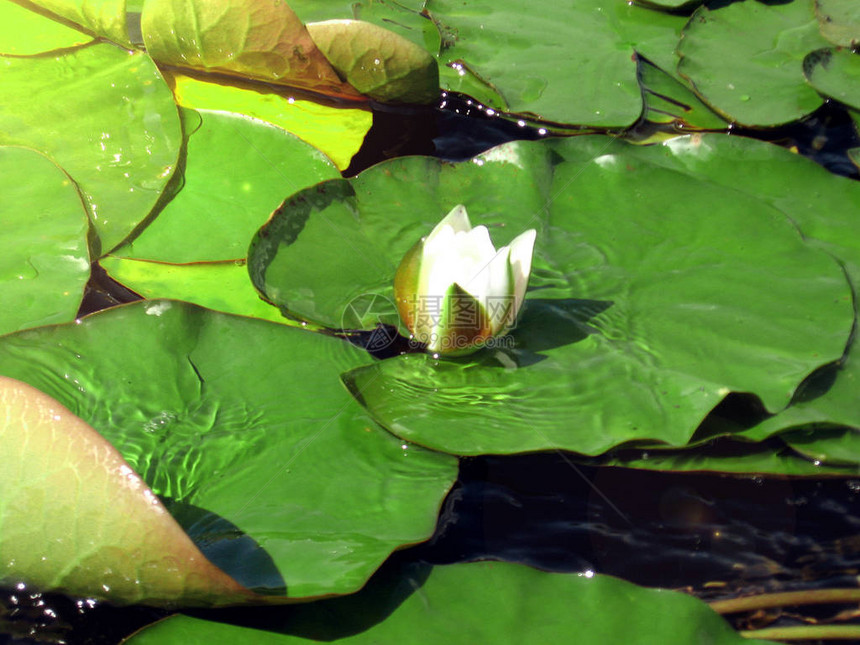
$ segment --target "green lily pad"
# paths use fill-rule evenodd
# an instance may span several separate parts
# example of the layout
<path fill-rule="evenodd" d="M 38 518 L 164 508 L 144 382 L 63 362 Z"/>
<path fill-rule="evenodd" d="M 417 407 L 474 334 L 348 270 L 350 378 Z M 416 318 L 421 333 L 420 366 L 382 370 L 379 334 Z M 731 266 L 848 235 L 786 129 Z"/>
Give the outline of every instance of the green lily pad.
<path fill-rule="evenodd" d="M 257 591 L 295 598 L 356 591 L 394 548 L 426 539 L 434 530 L 439 504 L 456 477 L 457 461 L 402 442 L 377 427 L 336 380 L 339 372 L 366 361 L 366 354 L 340 340 L 265 322 L 215 313 L 174 301 L 144 301 L 87 317 L 76 323 L 8 335 L 0 339 L 0 373 L 27 382 L 58 400 L 109 440 L 166 505 L 207 557 L 237 581 Z"/>
<path fill-rule="evenodd" d="M 285 322 L 277 310 L 260 300 L 249 279 L 244 259 L 250 239 L 286 194 L 339 174 L 330 161 L 316 149 L 280 129 L 243 115 L 183 109 L 182 113 L 188 140 L 181 189 L 137 238 L 102 259 L 101 264 L 114 279 L 147 298 L 173 298 L 195 303 L 218 311 Z"/>
<path fill-rule="evenodd" d="M 704 178 L 758 198 L 790 215 L 810 242 L 826 250 L 840 261 L 855 290 L 860 283 L 860 238 L 856 234 L 855 213 L 860 212 L 860 186 L 854 181 L 833 175 L 809 160 L 778 147 L 742 138 L 698 135 L 691 137 L 674 139 L 658 148 L 636 150 L 636 154 L 646 155 L 650 161 L 684 173 L 693 178 Z M 860 381 L 860 361 L 856 358 L 857 342 L 852 338 L 834 372 L 828 367 L 830 382 L 820 383 L 779 414 L 737 434 L 748 440 L 758 441 L 789 429 L 833 425 L 860 428 L 860 403 L 857 396 L 857 385 Z"/>
<path fill-rule="evenodd" d="M 250 282 L 245 261 L 213 262 L 204 262 L 189 264 L 174 264 L 126 258 L 109 255 L 101 259 L 99 263 L 113 279 L 147 299 L 169 298 L 193 303 L 216 311 L 284 323 L 289 322 L 278 310 L 260 298 Z"/>
<path fill-rule="evenodd" d="M 147 0 L 143 8 L 141 28 L 147 50 L 153 58 L 164 64 L 215 72 L 308 88 L 328 94 L 357 96 L 354 90 L 343 83 L 314 43 L 303 24 L 284 0 Z"/>
<path fill-rule="evenodd" d="M 94 35 L 106 38 L 124 46 L 132 47 L 126 25 L 126 0 L 28 0 L 34 5 L 78 25 L 86 31 Z"/>
<path fill-rule="evenodd" d="M 92 37 L 27 9 L 13 2 L 2 2 L 0 6 L 0 54 L 21 56 L 38 54 L 46 51 L 76 46 L 91 41 Z"/>
<path fill-rule="evenodd" d="M 452 35 L 450 40 L 444 41 L 439 60 L 447 66 L 441 72 L 445 88 L 468 93 L 493 108 L 514 112 L 531 112 L 549 121 L 605 126 L 625 126 L 634 122 L 641 111 L 641 99 L 636 81 L 632 47 L 621 41 L 611 22 L 613 9 L 600 0 L 549 4 L 536 11 L 518 2 L 482 2 L 465 4 L 448 0 L 432 2 L 430 9 L 433 19 Z"/>
<path fill-rule="evenodd" d="M 88 221 L 85 208 L 76 188 L 67 175 L 46 157 L 30 149 L 0 145 L 0 194 L 4 195 L 0 207 L 0 247 L 4 251 L 0 259 L 0 300 L 7 304 L 0 311 L 0 334 L 34 326 L 73 320 L 79 307 L 90 271 L 87 243 Z"/>
<path fill-rule="evenodd" d="M 0 113 L 0 143 L 32 147 L 56 161 L 76 182 L 87 202 L 89 214 L 98 235 L 97 246 L 106 251 L 120 243 L 152 209 L 175 169 L 182 139 L 179 117 L 172 96 L 151 59 L 144 53 L 131 53 L 104 43 L 72 49 L 60 56 L 17 58 L 0 58 L 0 93 L 4 97 Z"/>
<path fill-rule="evenodd" d="M 334 19 L 359 20 L 372 23 L 391 31 L 425 49 L 435 56 L 439 51 L 441 40 L 441 34 L 435 23 L 423 11 L 425 3 L 420 0 L 407 0 L 395 2 L 378 2 L 374 0 L 358 0 L 346 4 L 340 0 L 292 0 L 289 5 L 306 24 Z"/>
<path fill-rule="evenodd" d="M 441 83 L 445 89 L 468 94 L 493 109 L 525 114 L 561 124 L 584 124 L 596 126 L 628 126 L 636 120 L 642 107 L 632 55 L 636 49 L 664 68 L 675 69 L 674 48 L 685 19 L 621 2 L 613 3 L 591 0 L 542 6 L 540 11 L 515 0 L 477 0 L 466 4 L 444 0 L 383 3 L 370 0 L 348 3 L 337 0 L 297 0 L 292 6 L 305 22 L 332 19 L 359 19 L 374 22 L 424 47 L 438 59 Z"/>
<path fill-rule="evenodd" d="M 687 19 L 684 15 L 668 13 L 651 9 L 637 2 L 622 2 L 609 4 L 604 9 L 610 11 L 609 15 L 613 30 L 617 32 L 619 40 L 618 46 L 630 47 L 678 80 L 683 80 L 675 74 L 678 61 L 676 49 Z"/>
<path fill-rule="evenodd" d="M 738 2 L 712 10 L 703 6 L 696 10 L 684 30 L 678 49 L 681 58 L 677 71 L 693 84 L 697 92 L 711 107 L 730 121 L 752 126 L 773 126 L 801 118 L 819 107 L 823 99 L 803 80 L 802 63 L 805 54 L 830 44 L 820 35 L 811 0 L 796 0 L 788 3 Z"/>
<path fill-rule="evenodd" d="M 791 439 L 792 433 L 785 433 L 780 438 L 792 447 L 735 441 L 721 443 L 717 445 L 707 444 L 701 448 L 672 450 L 656 449 L 619 451 L 599 460 L 600 465 L 652 470 L 679 472 L 712 472 L 746 474 L 778 475 L 798 477 L 822 477 L 833 476 L 856 477 L 860 472 L 857 465 L 841 465 L 835 460 L 817 458 L 803 456 L 806 452 L 800 444 L 796 446 Z"/>
<path fill-rule="evenodd" d="M 577 644 L 635 643 L 639 645 L 686 645 L 705 642 L 715 645 L 761 645 L 765 642 L 745 639 L 700 600 L 677 592 L 644 588 L 604 575 L 547 573 L 516 564 L 497 562 L 481 562 L 434 567 L 431 571 L 416 565 L 401 566 L 400 576 L 373 582 L 357 596 L 290 608 L 268 622 L 268 631 L 177 615 L 142 630 L 129 641 L 130 645 L 227 642 L 284 645 L 334 640 L 354 644 L 415 642 L 418 633 L 421 642 L 458 644 L 491 643 L 543 644 L 553 642 L 569 642 L 573 633 Z"/>
<path fill-rule="evenodd" d="M 705 173 L 696 178 L 660 168 L 661 149 L 644 149 L 604 137 L 579 137 L 572 140 L 507 144 L 460 165 L 410 157 L 381 164 L 348 181 L 325 182 L 288 200 L 261 231 L 249 251 L 249 271 L 262 294 L 294 317 L 334 327 L 350 301 L 365 293 L 391 299 L 391 280 L 399 260 L 454 204 L 465 203 L 474 223 L 488 224 L 497 247 L 529 227 L 538 230 L 530 292 L 518 328 L 492 350 L 459 361 L 441 361 L 427 355 L 400 356 L 349 372 L 344 380 L 379 422 L 399 436 L 454 454 L 505 453 L 558 448 L 594 455 L 625 442 L 648 439 L 683 446 L 708 412 L 730 391 L 755 392 L 772 412 L 784 407 L 805 375 L 842 355 L 854 319 L 850 286 L 832 257 L 805 244 L 788 218 L 761 200 L 715 184 Z"/>
<path fill-rule="evenodd" d="M 349 167 L 352 158 L 359 149 L 372 124 L 372 114 L 369 110 L 325 105 L 284 95 L 266 88 L 244 84 L 237 81 L 230 85 L 203 80 L 179 74 L 168 74 L 179 106 L 201 110 L 229 111 L 242 114 L 271 123 L 297 136 L 324 153 L 333 161 L 340 171 Z"/>
<path fill-rule="evenodd" d="M 0 376 L 0 407 L 4 411 L 0 432 L 0 443 L 4 456 L 17 466 L 0 470 L 0 581 L 6 584 L 23 584 L 30 588 L 59 590 L 72 595 L 106 597 L 121 603 L 165 604 L 181 600 L 195 604 L 234 603 L 250 600 L 254 595 L 209 562 L 122 457 L 102 436 L 50 397 L 24 383 Z"/>
<path fill-rule="evenodd" d="M 340 176 L 332 162 L 316 149 L 278 128 L 243 115 L 182 109 L 182 116 L 187 139 L 187 150 L 180 190 L 137 237 L 113 252 L 114 256 L 174 263 L 208 262 L 244 259 L 251 238 L 285 196 L 323 180 Z"/>
<path fill-rule="evenodd" d="M 860 5 L 853 0 L 815 0 L 815 9 L 822 35 L 834 44 L 845 47 L 852 47 L 860 42 Z"/>
<path fill-rule="evenodd" d="M 423 48 L 394 32 L 369 22 L 350 20 L 333 20 L 307 24 L 307 28 L 314 42 L 341 77 L 363 94 L 381 102 L 394 102 L 423 104 L 436 102 L 439 97 L 439 77 L 436 59 Z"/>
<path fill-rule="evenodd" d="M 855 109 L 860 110 L 860 56 L 846 50 L 835 50 L 827 48 L 815 51 L 806 56 L 803 67 L 805 76 L 811 85 L 822 94 L 829 96 Z"/>

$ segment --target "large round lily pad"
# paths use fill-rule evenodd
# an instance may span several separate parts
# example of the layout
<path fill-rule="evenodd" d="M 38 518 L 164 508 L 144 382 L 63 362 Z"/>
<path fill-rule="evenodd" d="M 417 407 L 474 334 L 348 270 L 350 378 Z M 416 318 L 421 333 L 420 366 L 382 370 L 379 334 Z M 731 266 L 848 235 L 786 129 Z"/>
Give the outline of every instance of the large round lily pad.
<path fill-rule="evenodd" d="M 755 393 L 772 412 L 787 405 L 798 384 L 815 368 L 841 357 L 854 319 L 850 286 L 834 258 L 806 244 L 789 218 L 762 200 L 701 178 L 662 168 L 660 148 L 644 150 L 604 137 L 585 137 L 559 142 L 507 144 L 466 163 L 452 165 L 415 157 L 378 165 L 353 180 L 329 182 L 290 198 L 260 233 L 249 254 L 250 273 L 265 295 L 292 315 L 329 326 L 343 319 L 348 304 L 365 293 L 390 299 L 393 272 L 403 253 L 457 203 L 465 203 L 474 223 L 488 224 L 498 246 L 531 226 L 539 230 L 530 289 L 518 328 L 494 350 L 457 360 L 438 360 L 428 355 L 406 355 L 354 370 L 344 378 L 354 393 L 384 426 L 403 438 L 457 454 L 500 453 L 562 448 L 593 455 L 630 440 L 657 440 L 677 447 L 686 443 L 709 410 L 731 391 Z"/>
<path fill-rule="evenodd" d="M 778 147 L 742 138 L 713 136 L 695 136 L 673 140 L 658 148 L 640 149 L 633 152 L 691 177 L 708 180 L 758 198 L 788 214 L 810 242 L 838 258 L 855 291 L 860 282 L 860 237 L 856 236 L 857 214 L 860 210 L 860 183 L 835 176 L 811 161 Z M 787 409 L 755 426 L 732 434 L 747 440 L 760 440 L 785 430 L 837 426 L 860 429 L 860 400 L 857 395 L 860 372 L 856 337 L 852 337 L 836 365 L 829 365 L 812 381 L 815 387 L 806 387 Z M 829 444 L 815 449 L 813 437 L 807 436 L 804 441 L 807 453 L 820 455 L 830 453 Z"/>
<path fill-rule="evenodd" d="M 243 585 L 263 593 L 300 597 L 351 592 L 359 588 L 394 548 L 426 539 L 434 530 L 439 504 L 456 476 L 457 460 L 412 446 L 381 430 L 344 390 L 337 377 L 340 372 L 368 360 L 365 354 L 340 340 L 269 323 L 215 313 L 178 302 L 146 301 L 96 314 L 79 322 L 9 335 L 0 339 L 0 373 L 26 382 L 52 396 L 101 433 L 145 480 L 208 558 Z"/>

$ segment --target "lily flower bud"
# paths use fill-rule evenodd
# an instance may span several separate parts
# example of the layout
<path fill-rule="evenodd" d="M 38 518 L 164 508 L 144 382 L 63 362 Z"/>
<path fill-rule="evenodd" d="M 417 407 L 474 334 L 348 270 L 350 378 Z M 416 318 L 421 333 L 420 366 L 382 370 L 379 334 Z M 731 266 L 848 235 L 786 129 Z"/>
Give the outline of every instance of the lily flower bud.
<path fill-rule="evenodd" d="M 396 302 L 401 318 L 414 339 L 426 345 L 429 352 L 444 354 L 465 354 L 476 350 L 513 327 L 523 302 L 531 267 L 536 230 L 530 229 L 516 237 L 509 245 L 496 250 L 485 225 L 472 228 L 465 207 L 459 204 L 426 236 L 409 250 L 397 270 L 394 283 Z"/>

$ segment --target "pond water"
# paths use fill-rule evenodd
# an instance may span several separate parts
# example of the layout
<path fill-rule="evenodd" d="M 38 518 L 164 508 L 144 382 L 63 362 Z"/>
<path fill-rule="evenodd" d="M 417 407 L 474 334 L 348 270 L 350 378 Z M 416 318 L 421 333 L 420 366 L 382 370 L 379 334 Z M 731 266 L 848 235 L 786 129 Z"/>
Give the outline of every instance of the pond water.
<path fill-rule="evenodd" d="M 429 542 L 401 551 L 386 566 L 453 563 L 486 558 L 520 562 L 551 571 L 611 573 L 641 585 L 682 589 L 707 600 L 765 591 L 855 586 L 860 565 L 860 479 L 796 479 L 708 474 L 674 474 L 585 465 L 564 454 L 538 454 L 513 457 L 486 457 L 462 460 L 459 481 L 446 500 L 435 535 Z M 346 173 L 351 175 L 377 161 L 406 154 L 433 154 L 447 160 L 465 159 L 499 143 L 517 138 L 539 139 L 547 133 L 487 115 L 481 107 L 465 97 L 446 95 L 443 108 L 377 112 L 367 143 Z M 167 613 L 145 608 L 124 608 L 51 594 L 32 594 L 26 589 L 0 589 L 0 643 L 115 643 L 137 628 Z M 836 173 L 859 178 L 844 150 L 858 144 L 847 114 L 829 103 L 802 124 L 768 132 L 766 139 L 796 148 Z M 95 274 L 81 313 L 87 313 L 136 298 L 101 274 Z M 775 611 L 737 622 L 741 628 L 795 619 Z M 256 610 L 223 610 L 197 614 L 201 616 L 229 616 L 239 622 Z M 835 611 L 831 606 L 803 612 L 812 620 Z"/>

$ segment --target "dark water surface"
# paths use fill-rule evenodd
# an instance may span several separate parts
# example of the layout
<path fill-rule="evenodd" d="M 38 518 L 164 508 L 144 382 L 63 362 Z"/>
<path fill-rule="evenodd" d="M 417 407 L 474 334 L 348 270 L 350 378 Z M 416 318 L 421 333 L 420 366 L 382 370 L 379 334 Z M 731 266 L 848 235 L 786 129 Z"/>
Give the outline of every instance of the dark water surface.
<path fill-rule="evenodd" d="M 581 466 L 562 453 L 518 456 L 472 458 L 461 461 L 460 480 L 446 500 L 435 536 L 427 543 L 402 551 L 374 578 L 377 585 L 395 567 L 459 562 L 487 558 L 519 562 L 552 571 L 609 573 L 642 585 L 681 589 L 708 600 L 758 592 L 856 586 L 860 569 L 860 478 L 853 479 L 795 479 L 707 474 L 681 474 Z M 506 140 L 545 138 L 545 131 L 490 116 L 467 97 L 445 95 L 443 108 L 377 112 L 369 139 L 346 174 L 353 174 L 382 159 L 408 154 L 432 154 L 448 160 L 465 159 Z M 107 604 L 9 588 L 0 590 L 0 642 L 25 643 L 111 644 L 167 612 L 145 608 L 114 608 Z M 859 178 L 844 150 L 860 144 L 844 109 L 830 102 L 802 123 L 775 130 L 742 133 L 796 148 L 837 174 Z M 137 297 L 96 271 L 81 311 L 82 315 Z M 266 623 L 261 610 L 200 611 L 197 615 L 228 617 L 239 622 Z M 805 612 L 809 616 L 826 615 L 832 607 Z"/>

